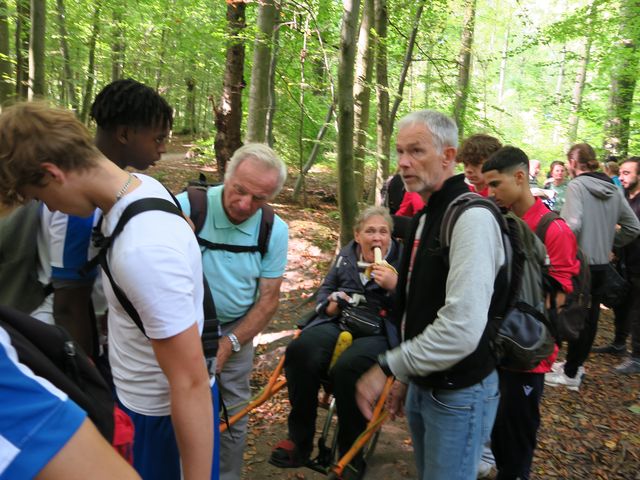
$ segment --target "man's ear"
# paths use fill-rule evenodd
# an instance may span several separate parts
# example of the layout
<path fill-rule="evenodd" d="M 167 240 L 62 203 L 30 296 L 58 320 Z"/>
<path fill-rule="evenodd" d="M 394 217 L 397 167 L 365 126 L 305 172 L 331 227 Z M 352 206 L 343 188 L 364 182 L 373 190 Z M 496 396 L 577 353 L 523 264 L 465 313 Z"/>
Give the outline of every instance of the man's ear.
<path fill-rule="evenodd" d="M 525 182 L 528 186 L 529 178 L 528 173 L 523 170 L 518 168 L 519 169 L 516 169 L 514 173 L 514 177 L 516 181 L 516 184 L 521 185 Z"/>
<path fill-rule="evenodd" d="M 122 144 L 127 144 L 129 139 L 130 133 L 130 131 L 129 126 L 125 125 L 118 125 L 115 129 L 115 137 L 118 142 Z"/>
<path fill-rule="evenodd" d="M 455 166 L 456 160 L 457 149 L 456 148 L 451 146 L 446 146 L 448 147 L 444 147 L 443 151 L 444 157 L 443 163 L 443 167 L 447 168 L 453 166 Z"/>

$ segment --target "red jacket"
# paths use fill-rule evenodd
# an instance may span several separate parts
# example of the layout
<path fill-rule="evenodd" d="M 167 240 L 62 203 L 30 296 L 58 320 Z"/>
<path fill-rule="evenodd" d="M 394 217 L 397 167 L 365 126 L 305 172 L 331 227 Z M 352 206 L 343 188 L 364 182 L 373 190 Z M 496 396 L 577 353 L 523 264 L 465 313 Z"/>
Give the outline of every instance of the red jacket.
<path fill-rule="evenodd" d="M 546 233 L 544 242 L 549 258 L 550 265 L 549 274 L 560 283 L 565 293 L 570 293 L 573 289 L 571 278 L 579 272 L 580 264 L 577 258 L 577 242 L 574 234 L 563 220 L 558 219 L 551 223 Z M 542 217 L 550 210 L 536 197 L 534 205 L 523 215 L 522 219 L 534 233 Z M 557 357 L 558 347 L 556 346 L 553 353 L 530 372 L 535 373 L 545 373 L 551 371 L 551 366 Z"/>
<path fill-rule="evenodd" d="M 406 192 L 403 197 L 402 201 L 398 209 L 395 213 L 395 215 L 400 216 L 405 216 L 412 217 L 424 207 L 425 203 L 417 192 Z"/>

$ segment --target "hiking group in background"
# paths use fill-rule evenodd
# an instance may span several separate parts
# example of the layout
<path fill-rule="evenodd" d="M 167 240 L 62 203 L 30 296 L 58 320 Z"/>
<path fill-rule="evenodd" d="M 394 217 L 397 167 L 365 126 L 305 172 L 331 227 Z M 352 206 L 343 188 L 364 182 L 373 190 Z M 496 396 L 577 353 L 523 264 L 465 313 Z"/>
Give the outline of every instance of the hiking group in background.
<path fill-rule="evenodd" d="M 0 396 L 3 406 L 0 416 L 0 478 L 76 478 L 241 479 L 247 429 L 246 417 L 219 435 L 219 419 L 240 410 L 252 397 L 249 382 L 254 360 L 253 339 L 269 324 L 277 309 L 288 249 L 288 227 L 269 204 L 284 187 L 287 166 L 271 148 L 261 144 L 245 144 L 230 158 L 222 185 L 190 188 L 176 197 L 154 178 L 125 169 L 144 170 L 161 159 L 174 117 L 171 107 L 152 89 L 133 80 L 119 80 L 103 88 L 90 111 L 98 127 L 94 140 L 71 113 L 36 102 L 17 104 L 0 113 L 0 202 L 8 206 L 25 204 L 0 220 Z M 538 184 L 541 162 L 485 133 L 471 135 L 458 147 L 458 125 L 443 113 L 423 109 L 399 120 L 396 141 L 398 174 L 386 184 L 385 204 L 398 216 L 412 217 L 405 238 L 393 239 L 394 222 L 384 206 L 365 209 L 354 228 L 355 240 L 343 248 L 318 293 L 315 315 L 288 348 L 285 365 L 291 404 L 287 439 L 277 444 L 269 461 L 282 469 L 307 466 L 313 445 L 317 391 L 321 383 L 334 391 L 338 407 L 340 452 L 345 452 L 364 428 L 389 376 L 395 378 L 386 406 L 392 417 L 407 415 L 420 480 L 472 479 L 495 470 L 499 480 L 530 478 L 545 385 L 580 392 L 590 352 L 620 356 L 616 374 L 640 374 L 640 156 L 608 161 L 605 175 L 592 147 L 584 143 L 570 147 L 566 162 L 552 161 L 546 182 Z M 615 309 L 615 337 L 610 344 L 594 347 L 601 302 Z M 68 383 L 86 386 L 89 377 L 104 401 L 102 413 L 85 408 Z M 31 321 L 28 314 L 48 324 L 43 332 L 56 352 L 48 355 L 25 326 Z M 367 460 L 357 454 L 341 478 L 364 478 Z M 341 359 L 332 362 L 333 346 L 345 331 L 354 339 Z M 566 343 L 566 362 L 556 361 Z M 633 350 L 627 358 L 627 337 Z"/>

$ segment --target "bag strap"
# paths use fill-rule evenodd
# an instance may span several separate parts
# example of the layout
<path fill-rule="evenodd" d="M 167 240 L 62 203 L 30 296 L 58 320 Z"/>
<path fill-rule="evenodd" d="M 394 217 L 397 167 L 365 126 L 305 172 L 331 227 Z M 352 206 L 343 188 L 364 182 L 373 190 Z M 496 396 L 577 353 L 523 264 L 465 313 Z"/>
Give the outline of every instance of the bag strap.
<path fill-rule="evenodd" d="M 109 237 L 104 237 L 98 254 L 91 262 L 97 259 L 108 278 L 114 294 L 121 305 L 135 324 L 142 332 L 146 336 L 145 328 L 137 311 L 123 290 L 118 286 L 113 277 L 107 261 L 107 254 L 117 236 L 121 233 L 128 222 L 135 216 L 144 212 L 154 210 L 162 211 L 182 217 L 182 214 L 175 204 L 167 200 L 159 198 L 145 198 L 133 202 L 125 208 L 112 233 Z M 102 216 L 98 224 L 101 226 Z"/>
<path fill-rule="evenodd" d="M 262 258 L 265 256 L 268 250 L 268 246 L 273 228 L 275 213 L 272 205 L 266 204 L 261 207 L 262 215 L 261 217 L 257 244 L 252 246 L 246 246 L 212 242 L 201 237 L 200 234 L 205 222 L 207 214 L 207 193 L 208 187 L 199 185 L 192 185 L 187 187 L 187 194 L 191 211 L 190 218 L 194 224 L 197 238 L 199 245 L 210 250 L 222 250 L 234 253 L 241 253 L 248 252 L 250 253 L 259 252 Z"/>
<path fill-rule="evenodd" d="M 196 235 L 200 241 L 199 235 L 205 223 L 207 211 L 207 186 L 192 185 L 187 187 L 187 195 L 190 207 L 190 218 L 194 224 Z"/>
<path fill-rule="evenodd" d="M 541 241 L 545 244 L 546 233 L 552 222 L 556 220 L 561 218 L 556 212 L 550 211 L 543 215 L 538 224 L 536 228 L 536 234 Z"/>

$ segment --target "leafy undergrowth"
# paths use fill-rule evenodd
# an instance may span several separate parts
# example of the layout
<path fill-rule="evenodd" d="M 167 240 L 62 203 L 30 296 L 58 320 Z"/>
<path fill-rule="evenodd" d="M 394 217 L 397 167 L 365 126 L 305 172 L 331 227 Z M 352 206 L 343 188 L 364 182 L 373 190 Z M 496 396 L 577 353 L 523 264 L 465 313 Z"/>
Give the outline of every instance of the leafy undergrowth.
<path fill-rule="evenodd" d="M 640 375 L 623 376 L 613 373 L 612 368 L 621 359 L 605 355 L 593 355 L 585 366 L 587 372 L 580 392 L 573 392 L 561 387 L 546 387 L 541 409 L 542 420 L 531 479 L 557 479 L 640 480 Z M 257 394 L 264 385 L 295 329 L 295 325 L 313 305 L 312 295 L 327 271 L 338 241 L 339 226 L 335 198 L 336 177 L 326 169 L 317 168 L 307 181 L 307 208 L 303 208 L 291 201 L 294 179 L 290 178 L 274 204 L 277 212 L 289 225 L 290 238 L 287 270 L 283 283 L 280 308 L 272 323 L 259 339 L 258 357 L 252 380 L 252 387 Z M 326 477 L 307 469 L 281 471 L 267 463 L 271 449 L 280 440 L 286 438 L 286 420 L 289 408 L 285 389 L 250 414 L 247 447 L 244 453 L 244 479 L 318 479 Z M 416 478 L 409 433 L 404 420 L 385 424 L 366 478 L 371 479 Z M 199 171 L 204 171 L 212 180 L 216 178 L 215 170 L 195 159 L 185 158 L 183 146 L 177 141 L 162 162 L 148 171 L 175 192 L 181 191 L 188 180 L 197 178 Z M 608 343 L 613 335 L 611 313 L 603 310 L 596 345 Z"/>

